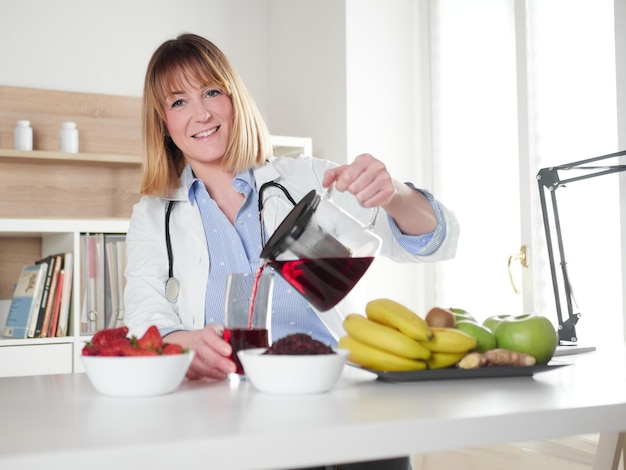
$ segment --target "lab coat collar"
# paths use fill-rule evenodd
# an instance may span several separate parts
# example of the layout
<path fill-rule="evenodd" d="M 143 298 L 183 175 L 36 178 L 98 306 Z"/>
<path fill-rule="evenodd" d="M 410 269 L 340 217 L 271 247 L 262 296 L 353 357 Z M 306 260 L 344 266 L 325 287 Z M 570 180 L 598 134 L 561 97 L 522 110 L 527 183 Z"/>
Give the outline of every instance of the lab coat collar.
<path fill-rule="evenodd" d="M 177 201 L 189 201 L 189 188 L 194 177 L 190 167 L 187 165 L 180 175 L 180 186 L 171 192 L 165 199 Z M 279 178 L 280 176 L 279 172 L 273 167 L 271 159 L 265 165 L 253 169 L 254 177 L 256 181 L 257 189 L 261 187 L 265 183 Z"/>

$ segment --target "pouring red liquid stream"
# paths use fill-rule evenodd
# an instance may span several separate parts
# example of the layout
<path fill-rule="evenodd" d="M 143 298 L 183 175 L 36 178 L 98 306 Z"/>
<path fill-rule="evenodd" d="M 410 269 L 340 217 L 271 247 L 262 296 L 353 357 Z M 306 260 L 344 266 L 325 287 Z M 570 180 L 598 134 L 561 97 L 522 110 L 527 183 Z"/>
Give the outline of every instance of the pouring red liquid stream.
<path fill-rule="evenodd" d="M 254 306 L 260 280 L 262 274 L 265 266 L 263 263 L 258 270 L 255 276 L 251 297 L 249 309 L 248 322 L 247 326 L 250 330 L 252 326 L 252 319 L 254 310 Z"/>

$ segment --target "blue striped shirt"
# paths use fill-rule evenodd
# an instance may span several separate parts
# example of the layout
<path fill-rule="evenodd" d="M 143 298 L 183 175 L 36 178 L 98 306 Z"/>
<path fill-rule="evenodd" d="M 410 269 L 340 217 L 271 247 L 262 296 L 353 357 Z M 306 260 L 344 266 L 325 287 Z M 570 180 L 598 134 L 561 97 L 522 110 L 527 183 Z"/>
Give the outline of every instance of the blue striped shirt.
<path fill-rule="evenodd" d="M 256 272 L 260 266 L 261 241 L 258 208 L 258 194 L 252 170 L 245 171 L 235 176 L 232 183 L 234 189 L 244 196 L 244 201 L 237 214 L 233 225 L 210 196 L 201 180 L 194 177 L 191 169 L 188 164 L 184 171 L 188 172 L 190 204 L 197 204 L 201 216 L 209 251 L 210 267 L 206 290 L 205 313 L 205 324 L 223 324 L 224 294 L 227 274 L 233 272 Z M 272 304 L 272 342 L 292 333 L 309 333 L 313 338 L 335 347 L 336 341 L 320 320 L 307 301 L 284 280 L 280 275 L 276 274 Z M 394 235 L 406 249 L 415 253 L 428 254 L 436 249 L 445 235 L 445 226 L 440 209 L 430 193 L 423 191 L 430 201 L 440 222 L 437 230 L 430 234 L 418 236 L 409 236 L 402 234 L 393 221 L 389 218 Z"/>

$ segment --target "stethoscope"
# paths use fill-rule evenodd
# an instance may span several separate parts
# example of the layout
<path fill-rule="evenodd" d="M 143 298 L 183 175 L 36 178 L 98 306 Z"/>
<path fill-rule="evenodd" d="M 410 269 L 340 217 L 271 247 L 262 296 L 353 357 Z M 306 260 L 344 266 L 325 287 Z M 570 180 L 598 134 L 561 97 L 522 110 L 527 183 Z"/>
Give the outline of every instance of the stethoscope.
<path fill-rule="evenodd" d="M 174 277 L 173 262 L 173 256 L 170 231 L 170 222 L 171 214 L 175 201 L 171 199 L 167 205 L 165 216 L 165 238 L 168 260 L 168 278 L 165 284 L 165 297 L 172 303 L 177 302 L 180 291 L 180 282 Z M 271 181 L 263 184 L 259 190 L 258 205 L 261 223 L 261 240 L 262 246 L 265 246 L 265 237 L 262 220 L 263 200 L 262 196 L 263 192 L 268 186 L 278 187 L 295 207 L 296 203 L 285 187 L 278 183 Z"/>
<path fill-rule="evenodd" d="M 171 303 L 175 303 L 178 298 L 180 290 L 180 285 L 178 280 L 174 277 L 173 268 L 173 257 L 170 232 L 170 218 L 172 209 L 175 201 L 171 200 L 168 203 L 165 215 L 165 237 L 168 259 L 168 278 L 165 284 L 165 296 Z"/>

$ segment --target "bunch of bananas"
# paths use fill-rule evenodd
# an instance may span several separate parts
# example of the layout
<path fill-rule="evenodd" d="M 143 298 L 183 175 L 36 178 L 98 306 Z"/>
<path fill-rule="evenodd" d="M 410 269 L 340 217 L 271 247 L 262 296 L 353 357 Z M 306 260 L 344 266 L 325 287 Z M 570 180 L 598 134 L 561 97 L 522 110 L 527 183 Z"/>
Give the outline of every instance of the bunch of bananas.
<path fill-rule="evenodd" d="M 349 314 L 345 319 L 343 325 L 347 335 L 339 339 L 339 347 L 349 351 L 349 361 L 369 369 L 381 371 L 408 371 L 445 368 L 454 365 L 470 350 L 476 346 L 476 339 L 457 329 L 446 327 L 430 327 L 424 319 L 403 305 L 389 299 L 375 299 L 366 304 L 366 316 L 358 314 Z"/>

